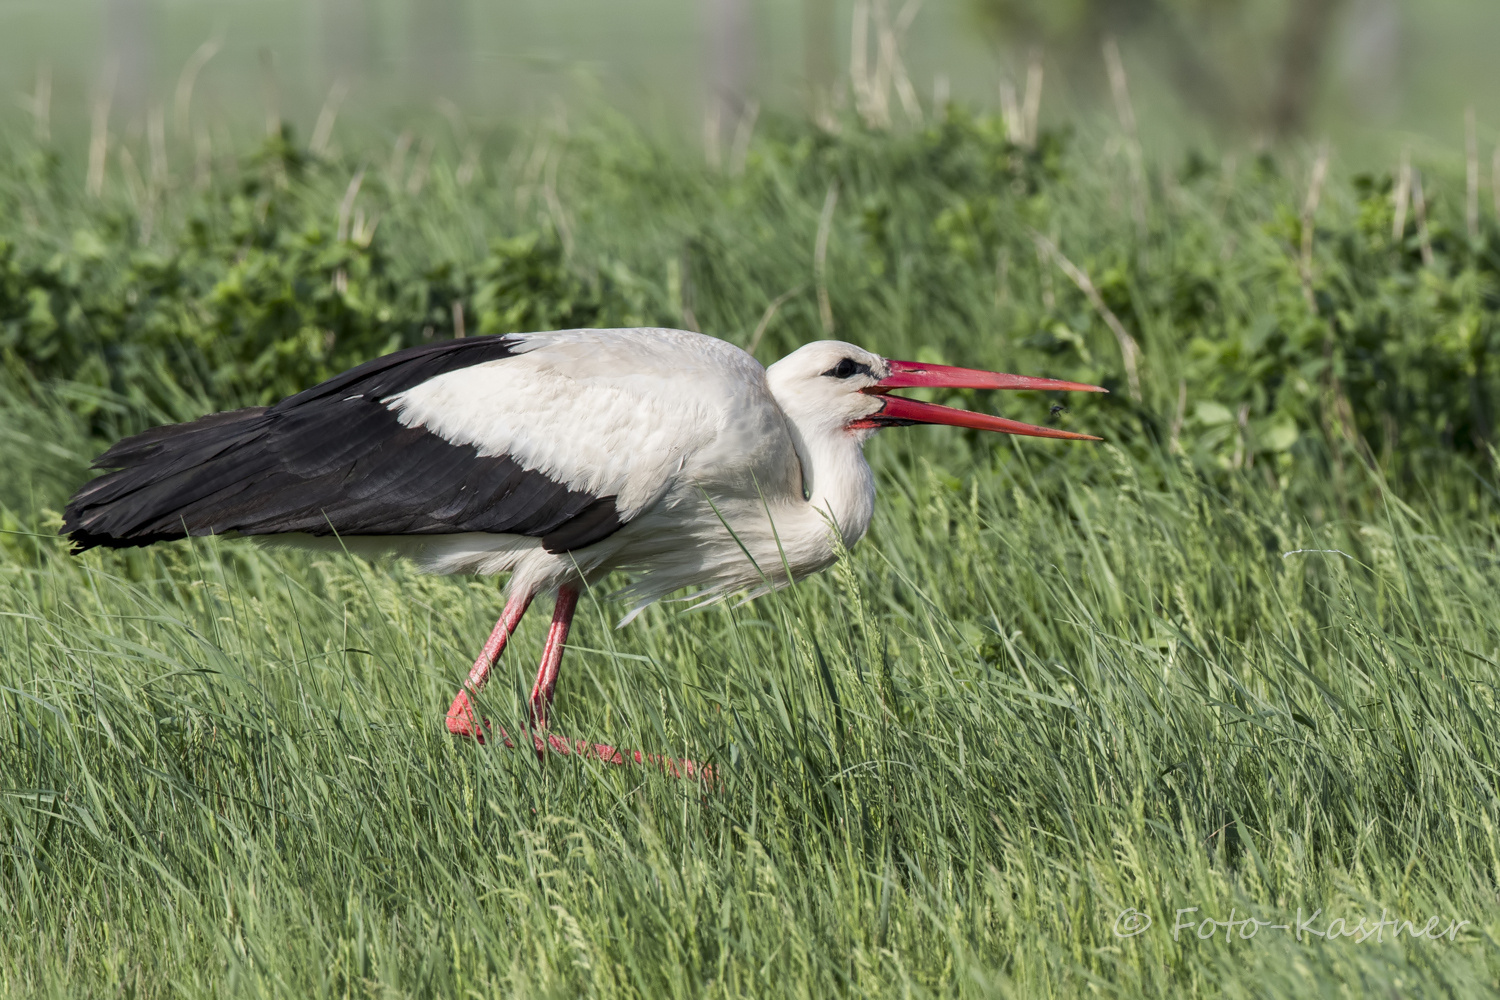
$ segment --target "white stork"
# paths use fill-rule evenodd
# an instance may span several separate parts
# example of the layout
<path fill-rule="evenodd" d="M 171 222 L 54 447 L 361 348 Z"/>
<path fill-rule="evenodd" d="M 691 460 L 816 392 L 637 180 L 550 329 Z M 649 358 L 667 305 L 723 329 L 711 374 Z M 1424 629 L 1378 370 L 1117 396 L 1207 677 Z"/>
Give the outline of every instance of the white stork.
<path fill-rule="evenodd" d="M 189 535 L 252 534 L 290 543 L 405 555 L 434 573 L 510 574 L 506 606 L 446 716 L 449 731 L 483 741 L 488 723 L 478 720 L 472 701 L 536 594 L 556 593 L 553 619 L 530 698 L 530 723 L 543 731 L 579 589 L 618 569 L 630 573 L 628 622 L 639 610 L 674 591 L 693 586 L 702 600 L 763 593 L 824 569 L 867 532 L 876 488 L 861 446 L 880 427 L 927 423 L 1054 438 L 1098 438 L 889 395 L 894 388 L 925 387 L 1105 391 L 1077 383 L 886 359 L 846 342 L 811 342 L 766 369 L 730 343 L 689 331 L 654 329 L 568 331 L 474 337 L 424 345 L 377 358 L 271 406 L 246 408 L 156 428 L 117 443 L 93 463 L 109 471 L 83 486 L 66 507 L 63 529 L 77 548 L 138 546 Z M 621 761 L 616 750 L 599 745 L 600 757 Z"/>

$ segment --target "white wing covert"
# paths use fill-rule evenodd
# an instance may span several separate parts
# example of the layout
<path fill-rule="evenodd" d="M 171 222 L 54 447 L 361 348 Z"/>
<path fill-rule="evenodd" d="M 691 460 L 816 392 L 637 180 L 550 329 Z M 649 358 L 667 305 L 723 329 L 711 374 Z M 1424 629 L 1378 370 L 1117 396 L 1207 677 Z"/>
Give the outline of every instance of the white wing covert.
<path fill-rule="evenodd" d="M 683 474 L 692 474 L 696 457 L 725 435 L 738 436 L 733 415 L 743 424 L 745 408 L 774 409 L 764 385 L 764 370 L 745 353 L 727 342 L 683 331 L 661 330 L 580 330 L 507 336 L 512 356 L 446 372 L 383 400 L 404 426 L 423 428 L 453 444 L 474 446 L 480 456 L 505 456 L 575 492 L 614 497 L 621 522 L 627 522 L 655 503 Z"/>

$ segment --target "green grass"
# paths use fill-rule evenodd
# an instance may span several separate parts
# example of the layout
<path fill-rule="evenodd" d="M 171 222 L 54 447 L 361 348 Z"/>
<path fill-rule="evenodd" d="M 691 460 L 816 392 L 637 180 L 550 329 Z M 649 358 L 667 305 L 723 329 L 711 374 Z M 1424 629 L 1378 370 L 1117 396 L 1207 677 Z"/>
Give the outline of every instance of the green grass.
<path fill-rule="evenodd" d="M 585 596 L 558 690 L 557 731 L 712 762 L 723 780 L 713 791 L 651 771 L 453 742 L 440 718 L 500 607 L 493 581 L 425 578 L 408 567 L 212 540 L 70 557 L 54 534 L 58 507 L 107 436 L 186 409 L 237 402 L 251 380 L 212 376 L 237 347 L 161 334 L 160 318 L 57 309 L 51 335 L 4 314 L 8 380 L 0 399 L 0 665 L 0 993 L 17 996 L 684 996 L 1478 996 L 1500 990 L 1500 791 L 1495 733 L 1500 731 L 1500 515 L 1493 467 L 1423 403 L 1409 409 L 1411 448 L 1384 447 L 1293 399 L 1298 372 L 1315 386 L 1357 385 L 1368 359 L 1352 348 L 1337 378 L 1259 333 L 1291 359 L 1271 365 L 1237 338 L 1264 312 L 1281 316 L 1295 345 L 1303 286 L 1274 233 L 1298 186 L 1271 176 L 1242 180 L 1225 212 L 1212 211 L 1215 184 L 1154 194 L 1150 233 L 1138 238 L 1116 179 L 1077 158 L 1018 203 L 973 208 L 988 183 L 901 169 L 905 140 L 860 136 L 808 160 L 845 173 L 827 280 L 840 333 L 889 353 L 1122 381 L 1113 337 L 1070 286 L 1038 264 L 1024 226 L 1037 224 L 1087 267 L 1144 343 L 1142 400 L 1082 401 L 1066 420 L 1109 436 L 1099 447 L 998 439 L 928 427 L 886 432 L 869 449 L 881 492 L 871 536 L 823 576 L 742 607 L 652 608 L 623 632 L 604 592 Z M 811 279 L 811 248 L 828 183 L 766 153 L 734 184 L 639 148 L 596 163 L 586 147 L 565 204 L 578 273 L 617 276 L 589 309 L 665 322 L 688 301 L 703 325 L 744 343 L 770 297 Z M 91 258 L 71 234 L 110 224 L 103 210 L 14 177 L 3 195 L 40 222 L 8 231 L 19 261 L 48 248 L 87 277 L 58 288 L 131 287 L 139 253 L 169 255 L 188 219 L 238 210 L 181 192 L 162 208 L 145 252 L 128 224 Z M 433 180 L 440 193 L 383 206 L 394 316 L 425 316 L 402 296 L 436 260 L 472 269 L 485 241 L 533 220 L 503 183 L 465 197 Z M 1314 939 L 1264 928 L 1250 941 L 1172 932 L 1178 909 L 1202 916 L 1332 920 L 1468 921 L 1449 941 Z M 1423 271 L 1415 245 L 1380 250 L 1399 310 L 1415 315 L 1431 289 L 1488 281 L 1483 255 L 1448 272 L 1440 232 L 1438 265 Z M 542 608 L 524 623 L 482 705 L 499 724 L 519 722 L 546 621 Z M 155 343 L 128 385 L 51 370 L 43 347 L 66 336 L 82 357 Z M 819 333 L 816 297 L 804 296 L 769 328 L 763 356 Z M 292 320 L 277 377 L 312 377 L 326 363 Z M 347 180 L 332 169 L 283 197 L 329 216 Z M 412 333 L 378 314 L 378 286 L 349 330 L 373 344 Z M 1358 290 L 1363 253 L 1329 254 L 1319 279 Z M 1192 269 L 1213 268 L 1214 319 L 1192 312 Z M 292 309 L 219 336 L 271 337 Z M 1338 220 L 1365 210 L 1343 186 L 1327 195 Z M 1114 933 L 1127 907 L 1155 921 L 1138 937 Z M 1190 408 L 1170 443 L 1179 382 L 1192 376 Z M 189 282 L 180 299 L 209 314 L 220 301 Z M 1380 416 L 1354 395 L 1356 425 L 1380 428 Z M 1020 396 L 1010 411 L 1037 420 L 1045 404 Z M 996 278 L 996 245 L 1010 253 L 1007 285 Z"/>
<path fill-rule="evenodd" d="M 1496 985 L 1495 669 L 1500 582 L 1491 536 L 1390 503 L 1378 515 L 1314 529 L 1269 497 L 1211 491 L 1164 460 L 1156 488 L 1117 453 L 1067 489 L 1063 509 L 1030 476 L 1047 459 L 1038 447 L 957 489 L 937 472 L 891 468 L 910 445 L 881 446 L 884 496 L 873 536 L 834 572 L 752 606 L 690 614 L 654 608 L 623 633 L 609 628 L 622 609 L 589 597 L 559 687 L 558 731 L 713 760 L 724 780 L 716 792 L 647 771 L 454 743 L 440 716 L 498 607 L 491 585 L 420 577 L 404 567 L 263 553 L 246 543 L 203 543 L 69 559 L 53 538 L 11 536 L 3 566 L 5 908 L 14 929 L 0 944 L 5 993 L 90 995 L 776 996 L 877 995 L 1306 995 L 1388 988 L 1393 995 L 1490 992 Z M 1299 907 L 1332 915 L 1470 920 L 1454 942 L 1298 942 L 1266 929 L 1250 942 L 1171 940 L 1176 908 L 1282 921 Z M 544 622 L 527 621 L 484 700 L 496 720 L 519 720 Z M 1152 930 L 1118 941 L 1111 927 L 1126 906 L 1152 914 Z"/>

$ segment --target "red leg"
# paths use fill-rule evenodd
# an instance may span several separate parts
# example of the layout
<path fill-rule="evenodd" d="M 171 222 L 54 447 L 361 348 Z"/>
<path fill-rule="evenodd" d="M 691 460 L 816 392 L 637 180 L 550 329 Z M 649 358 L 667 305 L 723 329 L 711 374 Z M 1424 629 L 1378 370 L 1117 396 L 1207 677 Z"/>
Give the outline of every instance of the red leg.
<path fill-rule="evenodd" d="M 578 588 L 570 586 L 559 587 L 556 604 L 544 651 L 530 697 L 530 721 L 535 728 L 545 729 L 547 725 L 546 714 L 552 700 L 561 661 L 570 627 L 579 597 Z"/>
<path fill-rule="evenodd" d="M 513 595 L 469 675 L 465 687 L 456 697 L 447 717 L 448 729 L 456 735 L 471 736 L 483 744 L 489 724 L 487 720 L 477 720 L 469 695 L 484 685 L 492 667 L 529 606 L 530 596 Z M 557 754 L 590 757 L 618 765 L 652 765 L 673 777 L 684 777 L 716 787 L 718 776 L 713 768 L 690 760 L 619 749 L 610 745 L 533 731 L 530 738 L 538 755 L 545 755 L 549 749 Z M 560 587 L 546 644 L 530 698 L 530 721 L 535 730 L 546 730 L 546 715 L 551 703 L 566 642 L 579 597 L 577 587 Z M 499 737 L 505 746 L 514 746 L 502 729 Z"/>
<path fill-rule="evenodd" d="M 475 715 L 470 693 L 477 693 L 485 684 L 491 669 L 519 624 L 531 601 L 531 594 L 513 593 L 471 670 L 463 688 L 454 699 L 446 717 L 447 729 L 454 735 L 472 737 L 484 743 L 484 730 L 488 728 L 488 720 L 481 720 Z"/>

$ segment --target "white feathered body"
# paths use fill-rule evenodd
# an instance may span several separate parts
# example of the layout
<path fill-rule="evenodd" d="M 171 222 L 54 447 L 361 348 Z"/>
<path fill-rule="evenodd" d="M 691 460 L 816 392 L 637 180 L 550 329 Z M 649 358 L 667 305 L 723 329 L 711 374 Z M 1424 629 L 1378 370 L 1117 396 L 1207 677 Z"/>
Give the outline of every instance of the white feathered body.
<path fill-rule="evenodd" d="M 635 329 L 626 331 L 583 330 L 513 335 L 514 356 L 447 372 L 383 400 L 405 426 L 422 428 L 487 455 L 506 455 L 571 487 L 599 496 L 614 496 L 624 526 L 599 543 L 564 553 L 549 553 L 534 536 L 478 533 L 357 537 L 333 542 L 361 552 L 399 552 L 433 573 L 511 574 L 511 590 L 544 591 L 572 579 L 592 582 L 617 569 L 633 577 L 626 593 L 639 609 L 684 586 L 707 598 L 766 591 L 824 569 L 836 559 L 839 542 L 850 547 L 865 534 L 873 511 L 874 483 L 860 448 L 868 433 L 846 429 L 847 415 L 834 412 L 818 399 L 777 390 L 777 365 L 769 371 L 728 342 L 681 330 Z M 831 358 L 859 348 L 822 341 Z M 326 548 L 329 540 L 297 539 Z"/>

